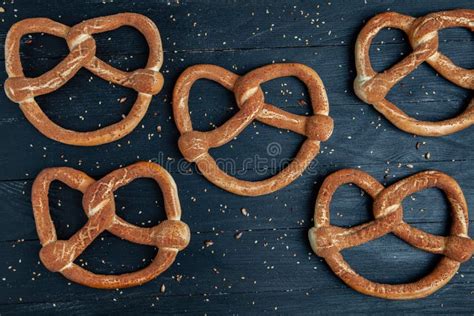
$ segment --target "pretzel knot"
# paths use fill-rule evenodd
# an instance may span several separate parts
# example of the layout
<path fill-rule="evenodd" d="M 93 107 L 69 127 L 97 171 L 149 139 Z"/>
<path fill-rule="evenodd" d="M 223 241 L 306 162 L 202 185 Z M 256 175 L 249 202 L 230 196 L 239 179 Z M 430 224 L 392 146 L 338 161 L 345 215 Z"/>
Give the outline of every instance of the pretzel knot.
<path fill-rule="evenodd" d="M 152 96 L 158 93 L 163 85 L 163 77 L 159 71 L 162 65 L 163 53 L 159 31 L 154 23 L 145 16 L 132 13 L 123 13 L 114 15 L 87 20 L 72 27 L 44 18 L 25 19 L 13 25 L 7 35 L 5 46 L 6 70 L 9 77 L 6 81 L 4 88 L 7 96 L 13 101 L 18 103 L 25 116 L 38 130 L 46 136 L 57 141 L 71 145 L 88 146 L 103 144 L 117 140 L 129 134 L 138 124 L 144 116 L 151 101 Z M 107 81 L 138 91 L 137 100 L 126 117 L 119 122 L 93 131 L 81 132 L 66 129 L 52 122 L 38 105 L 34 97 L 50 93 L 58 89 L 68 82 L 82 67 Z M 92 35 L 113 30 L 123 26 L 130 26 L 135 28 L 143 34 L 149 46 L 149 56 L 145 69 L 140 69 L 130 72 L 125 72 L 113 67 L 96 57 L 96 45 Z M 67 41 L 70 52 L 61 62 L 52 69 L 36 78 L 27 78 L 24 73 L 20 58 L 20 43 L 21 37 L 27 34 L 40 32 L 63 38 Z"/>
<path fill-rule="evenodd" d="M 474 89 L 474 69 L 465 69 L 454 64 L 449 58 L 438 51 L 439 42 L 438 37 L 439 30 L 455 27 L 463 27 L 474 31 L 474 10 L 464 9 L 432 13 L 416 19 L 412 17 L 393 12 L 382 13 L 374 17 L 364 26 L 357 39 L 355 48 L 357 75 L 354 84 L 355 93 L 365 102 L 371 104 L 392 123 L 403 131 L 424 136 L 439 136 L 451 134 L 464 129 L 474 124 L 474 97 L 470 102 L 465 111 L 454 118 L 436 122 L 417 120 L 407 115 L 394 104 L 387 100 L 386 96 L 392 87 L 413 71 L 422 63 L 426 61 L 439 73 L 448 80 L 461 87 L 472 90 Z M 371 64 L 369 52 L 372 41 L 379 31 L 388 27 L 399 29 L 407 34 L 413 51 L 398 63 L 382 73 L 375 72 Z"/>
<path fill-rule="evenodd" d="M 175 182 L 167 171 L 157 164 L 146 162 L 140 162 L 114 171 L 97 181 L 80 171 L 70 168 L 51 168 L 43 170 L 34 181 L 32 192 L 32 203 L 37 232 L 42 246 L 40 253 L 40 258 L 43 264 L 52 272 L 59 272 L 71 281 L 94 288 L 111 289 L 130 287 L 143 284 L 155 278 L 169 267 L 174 261 L 178 252 L 186 247 L 190 240 L 190 231 L 188 226 L 180 220 L 181 210 Z M 87 247 L 104 231 L 108 231 L 116 236 L 134 243 L 158 247 L 158 252 L 151 264 L 141 270 L 119 275 L 99 275 L 86 270 L 74 262 Z M 114 191 L 138 178 L 152 178 L 158 183 L 163 193 L 165 211 L 168 218 L 158 225 L 150 228 L 136 226 L 127 222 L 115 214 Z M 68 240 L 57 240 L 56 230 L 50 215 L 48 193 L 51 182 L 58 180 L 83 193 L 83 207 L 88 218 L 87 223 Z"/>
<path fill-rule="evenodd" d="M 178 79 L 173 92 L 173 106 L 174 118 L 181 135 L 178 144 L 181 152 L 188 161 L 196 163 L 199 169 L 207 179 L 219 187 L 236 194 L 247 196 L 256 196 L 271 193 L 287 185 L 299 177 L 318 153 L 321 141 L 325 141 L 331 136 L 333 129 L 333 120 L 328 116 L 329 106 L 324 85 L 316 72 L 304 64 L 272 64 L 254 70 L 241 77 L 223 68 L 213 65 L 198 65 L 187 68 Z M 296 157 L 290 164 L 278 174 L 270 178 L 256 182 L 240 180 L 227 174 L 217 166 L 216 161 L 209 155 L 209 149 L 221 146 L 229 142 L 255 119 L 274 127 L 287 129 L 307 137 Z M 209 132 L 202 132 L 193 130 L 188 104 L 190 91 L 194 83 L 200 79 L 207 79 L 217 82 L 227 89 L 234 92 L 237 104 L 240 109 L 234 116 L 219 127 Z M 272 105 L 265 103 L 263 91 L 260 86 L 267 81 L 287 76 L 294 76 L 303 82 L 308 88 L 314 113 L 311 117 L 301 116 L 286 112 Z"/>
<path fill-rule="evenodd" d="M 315 227 L 310 229 L 309 238 L 312 248 L 317 255 L 323 257 L 336 275 L 352 288 L 364 294 L 390 299 L 413 299 L 428 296 L 448 283 L 457 271 L 461 263 L 470 259 L 474 251 L 474 241 L 468 237 L 468 208 L 463 194 L 460 187 L 454 179 L 443 173 L 436 171 L 427 171 L 416 174 L 400 181 L 386 188 L 376 180 L 366 173 L 352 169 L 345 169 L 336 172 L 326 178 L 322 185 L 317 198 L 314 217 Z M 352 247 L 360 245 L 383 236 L 391 232 L 414 247 L 436 254 L 441 254 L 445 256 L 430 274 L 413 283 L 401 284 L 384 284 L 373 282 L 356 273 L 344 259 L 340 251 Z M 433 235 L 411 226 L 403 221 L 402 200 L 412 194 L 421 190 L 434 187 L 443 190 L 451 206 L 452 212 L 452 223 L 450 235 L 446 237 Z M 373 210 L 375 219 L 370 222 L 349 228 L 334 226 L 330 224 L 330 204 L 333 195 L 337 188 L 348 183 L 353 183 L 369 194 L 374 200 Z"/>

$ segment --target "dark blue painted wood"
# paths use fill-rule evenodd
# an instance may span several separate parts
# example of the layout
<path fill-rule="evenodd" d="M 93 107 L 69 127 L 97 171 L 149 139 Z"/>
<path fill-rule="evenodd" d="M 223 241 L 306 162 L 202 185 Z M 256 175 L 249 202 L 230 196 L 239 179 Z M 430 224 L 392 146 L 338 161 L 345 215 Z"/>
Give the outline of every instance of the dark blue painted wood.
<path fill-rule="evenodd" d="M 421 170 L 434 169 L 445 171 L 460 182 L 471 210 L 474 206 L 474 185 L 472 128 L 443 138 L 417 137 L 401 132 L 353 94 L 352 82 L 355 75 L 353 49 L 356 36 L 365 21 L 377 13 L 389 10 L 417 16 L 433 11 L 456 8 L 474 8 L 472 1 L 333 1 L 329 2 L 247 1 L 182 1 L 168 3 L 164 1 L 90 1 L 21 1 L 1 5 L 6 12 L 0 14 L 0 41 L 3 45 L 7 31 L 14 22 L 28 17 L 45 16 L 70 25 L 87 18 L 127 11 L 142 13 L 153 19 L 160 29 L 165 49 L 164 73 L 166 81 L 163 91 L 155 97 L 143 122 L 132 134 L 115 143 L 88 148 L 66 146 L 45 138 L 27 122 L 15 104 L 0 94 L 0 246 L 0 313 L 81 313 L 149 313 L 244 314 L 268 312 L 311 314 L 315 313 L 396 312 L 468 313 L 473 311 L 474 265 L 466 262 L 451 282 L 436 294 L 418 301 L 392 302 L 364 296 L 345 286 L 311 250 L 306 235 L 311 226 L 314 202 L 320 183 L 331 172 L 345 167 L 361 168 L 387 185 Z M 240 197 L 216 188 L 199 175 L 193 165 L 185 163 L 176 146 L 178 134 L 172 118 L 170 99 L 174 81 L 187 66 L 200 63 L 214 63 L 242 74 L 258 66 L 281 61 L 301 62 L 315 68 L 325 83 L 336 128 L 309 170 L 291 185 L 273 194 L 256 198 Z M 38 261 L 39 246 L 29 199 L 32 181 L 41 169 L 52 166 L 72 166 L 98 178 L 110 171 L 138 160 L 151 160 L 161 163 L 170 171 L 178 184 L 184 219 L 192 229 L 192 242 L 167 272 L 145 286 L 119 291 L 99 291 L 69 283 L 59 275 L 48 272 Z M 112 86 L 82 69 L 76 77 L 59 90 L 37 99 L 50 117 L 66 127 L 82 130 L 117 121 L 133 104 L 135 92 Z M 303 137 L 256 123 L 248 127 L 235 141 L 211 152 L 224 161 L 236 161 L 226 170 L 245 179 L 260 179 L 279 171 L 282 161 L 296 154 Z M 414 249 L 391 235 L 344 252 L 350 263 L 363 275 L 381 282 L 412 282 L 431 270 L 440 258 Z M 465 107 L 471 94 L 440 78 L 428 65 L 423 65 L 390 91 L 389 98 L 409 113 L 423 119 L 439 119 L 453 116 Z M 96 272 L 111 273 L 130 271 L 148 264 L 156 249 L 130 244 L 105 233 L 77 261 Z M 161 193 L 151 181 L 139 180 L 117 192 L 118 213 L 132 223 L 149 227 L 163 219 Z M 208 130 L 222 123 L 237 111 L 232 95 L 215 84 L 203 81 L 193 87 L 191 99 L 192 115 L 196 129 Z M 130 28 L 121 29 L 97 36 L 98 55 L 120 69 L 136 69 L 145 63 L 147 51 L 143 38 Z M 447 234 L 449 219 L 445 198 L 438 190 L 426 190 L 404 201 L 405 219 L 417 227 L 439 234 Z M 65 43 L 52 37 L 37 34 L 24 38 L 21 53 L 26 73 L 34 77 L 51 68 L 68 53 Z M 66 239 L 87 220 L 80 207 L 81 194 L 55 183 L 52 188 L 50 204 L 59 236 Z M 370 200 L 353 187 L 345 187 L 337 191 L 332 207 L 332 220 L 339 225 L 353 225 L 370 220 Z M 264 85 L 267 101 L 292 112 L 302 114 L 309 113 L 304 88 L 296 80 L 285 78 Z M 410 50 L 402 33 L 386 29 L 378 35 L 371 50 L 374 67 L 383 71 Z M 468 30 L 442 30 L 440 49 L 462 67 L 473 68 L 474 37 Z M 276 156 L 269 155 L 269 146 L 275 146 L 282 151 Z M 6 78 L 2 56 L 0 82 Z M 246 208 L 251 216 L 242 216 L 240 208 Z M 205 240 L 213 240 L 213 246 L 205 247 Z M 243 233 L 240 239 L 233 238 L 237 231 Z M 165 294 L 159 291 L 162 284 L 166 286 Z"/>

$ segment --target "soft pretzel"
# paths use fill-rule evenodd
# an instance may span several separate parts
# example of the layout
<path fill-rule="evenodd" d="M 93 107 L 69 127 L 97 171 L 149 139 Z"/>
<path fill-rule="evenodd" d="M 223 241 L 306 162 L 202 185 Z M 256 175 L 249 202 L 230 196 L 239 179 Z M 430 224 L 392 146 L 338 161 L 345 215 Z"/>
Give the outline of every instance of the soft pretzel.
<path fill-rule="evenodd" d="M 256 196 L 270 193 L 279 190 L 298 178 L 318 153 L 321 141 L 326 141 L 333 132 L 333 120 L 328 116 L 329 106 L 324 85 L 316 72 L 303 64 L 286 63 L 288 64 L 272 64 L 254 70 L 241 77 L 223 68 L 213 65 L 198 65 L 187 68 L 177 80 L 173 94 L 173 106 L 174 118 L 181 135 L 178 144 L 181 152 L 186 160 L 196 163 L 199 169 L 206 178 L 219 187 L 236 194 L 247 196 Z M 246 181 L 235 178 L 227 174 L 218 167 L 215 160 L 209 155 L 209 149 L 221 146 L 230 141 L 255 119 L 275 127 L 284 128 L 308 137 L 307 138 L 293 161 L 277 175 L 261 181 Z M 200 79 L 207 79 L 217 82 L 227 89 L 233 91 L 240 111 L 221 126 L 209 132 L 202 132 L 193 130 L 188 104 L 190 91 L 194 83 Z M 309 117 L 292 114 L 266 103 L 260 85 L 270 80 L 294 75 L 308 87 L 314 115 Z"/>
<path fill-rule="evenodd" d="M 132 13 L 122 13 L 114 15 L 87 20 L 72 27 L 44 18 L 36 18 L 26 19 L 14 24 L 7 34 L 5 49 L 6 69 L 8 76 L 4 87 L 6 94 L 12 101 L 17 102 L 26 117 L 41 133 L 50 138 L 66 144 L 81 146 L 90 146 L 108 143 L 119 139 L 129 134 L 138 124 L 145 115 L 153 95 L 157 94 L 163 86 L 163 77 L 159 71 L 163 61 L 163 53 L 159 31 L 154 23 L 143 15 Z M 93 131 L 81 132 L 65 129 L 51 121 L 35 101 L 35 97 L 53 92 L 61 87 L 73 77 L 83 67 L 105 80 L 133 89 L 138 92 L 137 100 L 126 117 L 119 122 Z M 146 67 L 130 72 L 126 72 L 113 67 L 96 57 L 96 45 L 92 35 L 113 30 L 122 26 L 130 26 L 135 28 L 143 34 L 149 46 L 149 55 Z M 67 57 L 52 69 L 36 78 L 25 78 L 20 58 L 20 38 L 26 34 L 42 32 L 63 38 L 67 41 L 70 51 Z"/>
<path fill-rule="evenodd" d="M 336 275 L 352 288 L 364 294 L 389 299 L 414 299 L 428 296 L 448 283 L 458 270 L 461 263 L 470 259 L 474 251 L 474 242 L 468 235 L 468 209 L 462 190 L 454 179 L 443 173 L 436 171 L 421 172 L 400 181 L 386 188 L 376 180 L 366 173 L 358 170 L 350 169 L 345 169 L 336 172 L 327 177 L 320 188 L 315 206 L 314 223 L 315 227 L 311 228 L 308 235 L 313 250 L 318 256 L 323 257 Z M 413 246 L 431 253 L 444 255 L 434 270 L 426 276 L 415 282 L 403 284 L 384 284 L 371 281 L 356 273 L 343 258 L 341 251 L 381 237 L 391 232 Z M 412 194 L 421 190 L 434 187 L 443 190 L 451 206 L 452 223 L 450 235 L 446 237 L 433 235 L 411 226 L 403 220 L 403 210 L 402 205 L 403 199 Z M 330 224 L 330 203 L 337 188 L 348 183 L 353 183 L 369 194 L 374 200 L 373 208 L 374 220 L 348 229 Z"/>
<path fill-rule="evenodd" d="M 80 171 L 70 168 L 49 168 L 42 171 L 35 179 L 32 190 L 32 203 L 37 232 L 42 246 L 40 253 L 40 259 L 47 269 L 53 272 L 59 272 L 70 280 L 86 286 L 105 289 L 112 289 L 130 287 L 143 284 L 155 278 L 169 267 L 174 261 L 178 252 L 188 245 L 190 238 L 190 231 L 188 226 L 180 220 L 181 214 L 181 209 L 175 182 L 167 171 L 157 164 L 146 162 L 139 162 L 127 167 L 116 170 L 97 181 Z M 93 273 L 73 263 L 79 256 L 100 234 L 106 230 L 115 235 L 130 242 L 158 247 L 158 253 L 150 265 L 138 271 L 117 275 L 101 275 Z M 118 216 L 115 211 L 114 191 L 138 178 L 151 178 L 157 182 L 162 190 L 167 220 L 162 221 L 159 225 L 148 228 L 136 226 L 127 222 Z M 48 193 L 51 182 L 58 180 L 83 193 L 83 208 L 89 219 L 85 225 L 68 240 L 57 240 L 56 231 L 50 214 Z"/>
<path fill-rule="evenodd" d="M 365 102 L 372 105 L 398 128 L 406 132 L 424 136 L 441 136 L 451 134 L 466 128 L 474 124 L 474 99 L 471 100 L 466 110 L 455 118 L 434 122 L 417 120 L 407 115 L 394 104 L 387 100 L 386 96 L 392 87 L 413 71 L 422 63 L 426 61 L 438 72 L 448 80 L 461 87 L 472 90 L 474 89 L 474 69 L 465 69 L 454 64 L 449 58 L 438 51 L 438 31 L 446 28 L 457 27 L 463 27 L 474 31 L 474 10 L 463 9 L 433 13 L 419 18 L 415 18 L 394 12 L 386 12 L 373 17 L 363 28 L 356 41 L 355 56 L 357 75 L 354 84 L 355 93 Z M 390 27 L 399 29 L 407 34 L 413 51 L 401 61 L 382 73 L 375 72 L 371 65 L 369 51 L 373 39 L 381 29 Z"/>

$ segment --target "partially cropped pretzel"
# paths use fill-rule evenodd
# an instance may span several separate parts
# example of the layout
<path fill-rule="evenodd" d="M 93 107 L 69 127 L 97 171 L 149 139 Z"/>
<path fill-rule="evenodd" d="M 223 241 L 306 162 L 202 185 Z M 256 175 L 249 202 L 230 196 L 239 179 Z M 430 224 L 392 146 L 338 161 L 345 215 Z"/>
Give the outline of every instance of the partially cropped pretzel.
<path fill-rule="evenodd" d="M 256 196 L 271 193 L 284 187 L 299 177 L 318 153 L 320 148 L 320 142 L 328 140 L 333 130 L 333 120 L 328 116 L 329 106 L 324 85 L 316 72 L 305 65 L 288 63 L 289 64 L 272 64 L 254 70 L 241 77 L 223 68 L 213 65 L 198 65 L 187 68 L 178 79 L 173 92 L 173 106 L 174 118 L 181 135 L 178 145 L 183 155 L 188 161 L 196 163 L 199 169 L 207 179 L 219 187 L 236 194 L 247 196 Z M 253 182 L 237 179 L 227 174 L 218 167 L 215 160 L 209 155 L 209 149 L 221 146 L 230 141 L 255 119 L 275 127 L 287 129 L 307 137 L 294 160 L 278 174 L 268 179 Z M 233 117 L 216 129 L 208 132 L 202 132 L 193 130 L 188 104 L 190 91 L 194 83 L 200 79 L 207 79 L 217 82 L 227 89 L 234 92 L 237 104 L 240 109 Z M 307 86 L 314 112 L 314 116 L 301 116 L 286 112 L 272 105 L 265 103 L 263 92 L 259 86 L 271 79 L 293 76 L 299 79 Z"/>
<path fill-rule="evenodd" d="M 372 18 L 363 28 L 356 41 L 355 56 L 357 75 L 354 84 L 355 93 L 365 102 L 371 104 L 390 121 L 402 131 L 424 136 L 439 136 L 451 134 L 466 128 L 474 124 L 474 99 L 471 100 L 466 110 L 457 117 L 437 122 L 425 121 L 419 121 L 409 116 L 385 98 L 392 87 L 413 71 L 422 63 L 426 61 L 446 79 L 459 86 L 467 89 L 474 90 L 474 69 L 465 69 L 454 64 L 449 58 L 438 51 L 439 42 L 438 37 L 438 31 L 446 28 L 463 27 L 474 31 L 474 10 L 463 9 L 433 13 L 416 19 L 412 17 L 393 12 L 382 13 Z M 399 29 L 407 34 L 413 51 L 401 61 L 382 73 L 375 72 L 371 65 L 369 51 L 373 39 L 381 29 L 389 27 Z"/>
<path fill-rule="evenodd" d="M 358 170 L 350 169 L 345 169 L 336 172 L 327 177 L 321 186 L 316 202 L 314 218 L 315 227 L 309 231 L 309 239 L 314 252 L 319 256 L 324 258 L 334 273 L 355 290 L 368 295 L 389 299 L 414 299 L 428 296 L 448 283 L 458 270 L 461 263 L 470 259 L 474 251 L 474 242 L 468 235 L 468 209 L 462 190 L 454 179 L 445 174 L 435 171 L 428 171 L 419 173 L 404 179 L 386 188 L 368 174 Z M 413 246 L 431 253 L 444 255 L 434 270 L 426 276 L 415 282 L 403 284 L 384 284 L 373 282 L 356 273 L 343 258 L 341 251 L 348 248 L 360 245 L 383 236 L 391 232 Z M 404 198 L 418 191 L 434 187 L 443 190 L 451 206 L 452 223 L 450 234 L 446 237 L 433 235 L 411 226 L 404 221 L 402 203 Z M 375 219 L 370 222 L 349 228 L 330 225 L 330 203 L 337 188 L 348 183 L 352 183 L 358 186 L 370 195 L 374 200 L 373 211 Z"/>
<path fill-rule="evenodd" d="M 52 272 L 59 272 L 70 280 L 86 286 L 105 289 L 112 289 L 130 287 L 143 284 L 155 278 L 169 267 L 174 261 L 178 252 L 188 245 L 190 238 L 190 231 L 188 226 L 180 220 L 181 214 L 181 209 L 175 182 L 165 169 L 156 164 L 148 162 L 139 162 L 124 168 L 116 170 L 97 181 L 80 171 L 70 168 L 51 168 L 43 170 L 34 181 L 32 192 L 32 203 L 37 232 L 42 246 L 40 253 L 40 258 L 43 264 Z M 158 252 L 151 264 L 139 271 L 117 275 L 100 275 L 91 272 L 74 263 L 78 256 L 105 230 L 123 239 L 140 244 L 158 247 Z M 138 178 L 153 178 L 159 185 L 162 191 L 164 200 L 164 208 L 168 218 L 158 225 L 150 228 L 136 226 L 127 222 L 118 216 L 115 211 L 114 191 Z M 85 225 L 68 240 L 57 240 L 56 231 L 50 214 L 48 193 L 51 182 L 58 180 L 83 193 L 83 208 L 89 219 Z"/>
<path fill-rule="evenodd" d="M 163 61 L 163 53 L 159 31 L 154 23 L 143 15 L 132 13 L 119 14 L 91 19 L 70 27 L 46 18 L 36 18 L 26 19 L 14 24 L 7 34 L 5 49 L 6 69 L 8 76 L 4 88 L 7 96 L 13 101 L 19 103 L 21 109 L 26 117 L 41 133 L 50 138 L 66 144 L 81 146 L 90 146 L 108 143 L 119 139 L 130 133 L 138 124 L 144 116 L 153 96 L 159 92 L 163 85 L 163 77 L 159 71 Z M 35 101 L 35 97 L 53 92 L 68 82 L 82 67 L 87 69 L 103 79 L 122 86 L 133 89 L 138 92 L 137 100 L 126 117 L 119 122 L 93 131 L 81 132 L 66 129 L 51 121 Z M 149 57 L 145 68 L 127 72 L 115 68 L 96 57 L 96 45 L 92 35 L 113 30 L 123 26 L 130 26 L 135 28 L 143 34 L 149 46 Z M 66 39 L 70 52 L 68 56 L 52 69 L 36 78 L 27 78 L 24 74 L 20 58 L 20 39 L 27 34 L 40 32 L 49 34 Z"/>

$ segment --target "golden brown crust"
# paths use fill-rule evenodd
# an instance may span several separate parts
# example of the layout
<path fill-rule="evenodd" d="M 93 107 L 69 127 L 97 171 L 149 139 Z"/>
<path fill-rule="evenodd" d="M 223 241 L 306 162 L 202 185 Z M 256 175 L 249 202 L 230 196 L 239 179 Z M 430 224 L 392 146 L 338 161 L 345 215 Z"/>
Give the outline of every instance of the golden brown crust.
<path fill-rule="evenodd" d="M 451 134 L 466 128 L 474 124 L 474 99 L 471 100 L 466 110 L 455 118 L 434 122 L 417 120 L 409 116 L 385 98 L 392 87 L 418 67 L 422 63 L 426 61 L 444 77 L 458 86 L 472 90 L 474 89 L 474 69 L 465 69 L 456 65 L 447 57 L 438 51 L 438 31 L 446 28 L 457 27 L 462 27 L 474 30 L 474 10 L 463 9 L 433 13 L 416 19 L 412 17 L 393 12 L 382 13 L 372 18 L 363 28 L 357 38 L 355 50 L 355 57 L 357 72 L 357 77 L 354 82 L 355 93 L 365 102 L 371 104 L 390 121 L 402 131 L 424 136 L 441 136 Z M 372 40 L 380 30 L 388 27 L 400 29 L 408 35 L 413 51 L 401 61 L 382 73 L 375 72 L 371 65 L 369 53 Z"/>
<path fill-rule="evenodd" d="M 313 251 L 319 256 L 323 257 L 335 274 L 339 276 L 344 282 L 357 291 L 369 295 L 389 299 L 414 299 L 428 296 L 449 282 L 457 271 L 461 263 L 470 259 L 474 251 L 474 241 L 468 237 L 468 208 L 461 189 L 455 180 L 447 175 L 437 171 L 425 171 L 406 178 L 386 188 L 376 180 L 366 173 L 353 169 L 345 169 L 336 172 L 327 177 L 320 188 L 316 202 L 314 218 L 315 227 L 311 229 L 308 234 Z M 391 232 L 413 246 L 428 252 L 445 256 L 431 273 L 417 281 L 410 283 L 393 285 L 373 282 L 356 273 L 344 259 L 340 251 L 381 237 Z M 411 226 L 404 221 L 402 203 L 403 199 L 412 194 L 421 190 L 434 187 L 443 190 L 447 197 L 451 206 L 452 223 L 450 235 L 446 237 L 433 235 Z M 375 200 L 373 210 L 375 219 L 370 222 L 349 228 L 334 226 L 330 224 L 330 204 L 333 195 L 337 188 L 346 183 L 353 183 L 369 194 Z"/>
<path fill-rule="evenodd" d="M 133 13 L 122 13 L 114 15 L 87 20 L 72 27 L 44 18 L 34 18 L 22 20 L 13 25 L 7 35 L 5 46 L 6 70 L 9 77 L 6 81 L 4 87 L 7 96 L 13 101 L 19 103 L 21 109 L 26 117 L 41 133 L 50 138 L 63 143 L 80 146 L 92 146 L 108 143 L 119 139 L 129 134 L 138 124 L 146 113 L 152 97 L 160 91 L 163 85 L 163 78 L 159 70 L 162 64 L 163 54 L 159 32 L 155 24 L 145 16 Z M 79 132 L 63 128 L 51 121 L 41 109 L 34 98 L 57 90 L 72 78 L 82 67 L 87 69 L 104 80 L 133 89 L 138 92 L 137 100 L 126 117 L 119 122 L 93 131 Z M 135 28 L 143 34 L 149 46 L 149 55 L 146 67 L 130 72 L 124 72 L 107 64 L 95 56 L 96 46 L 93 34 L 109 31 L 122 26 L 130 26 Z M 67 41 L 70 51 L 67 57 L 52 69 L 36 78 L 29 78 L 25 77 L 19 54 L 21 37 L 26 34 L 42 32 L 63 38 Z"/>
<path fill-rule="evenodd" d="M 127 167 L 116 170 L 101 179 L 96 181 L 80 171 L 69 168 L 49 168 L 42 171 L 34 181 L 32 191 L 32 205 L 38 234 L 42 247 L 40 254 L 41 261 L 50 271 L 59 272 L 72 281 L 91 287 L 106 289 L 112 289 L 130 287 L 145 283 L 153 279 L 163 272 L 173 263 L 178 251 L 183 250 L 188 245 L 190 238 L 190 231 L 188 226 L 180 220 L 181 210 L 175 182 L 167 171 L 157 164 L 146 162 L 139 162 Z M 150 265 L 139 271 L 117 275 L 99 275 L 86 270 L 75 264 L 74 260 L 84 251 L 97 236 L 106 230 L 121 238 L 135 243 L 154 246 L 159 249 L 156 256 Z M 155 226 L 148 228 L 136 226 L 127 222 L 115 214 L 114 191 L 138 178 L 152 178 L 158 183 L 163 193 L 165 211 L 168 219 Z M 58 180 L 83 193 L 83 207 L 89 219 L 85 225 L 68 240 L 57 240 L 56 231 L 50 214 L 48 194 L 50 182 Z"/>
<path fill-rule="evenodd" d="M 227 191 L 246 196 L 256 196 L 271 193 L 284 187 L 299 177 L 318 153 L 321 141 L 327 140 L 333 132 L 333 120 L 328 116 L 329 107 L 325 89 L 321 80 L 315 71 L 305 65 L 287 63 L 289 64 L 272 64 L 254 70 L 241 77 L 223 68 L 213 65 L 197 65 L 187 68 L 177 80 L 173 94 L 173 108 L 174 118 L 181 135 L 178 145 L 182 154 L 188 161 L 196 163 L 199 169 L 208 180 Z M 265 180 L 252 182 L 237 179 L 227 174 L 218 167 L 215 161 L 209 154 L 209 149 L 221 146 L 230 141 L 255 119 L 275 127 L 288 129 L 307 137 L 296 157 L 290 164 L 278 174 Z M 188 104 L 190 89 L 198 79 L 207 79 L 215 81 L 227 89 L 233 91 L 240 111 L 219 127 L 209 132 L 202 132 L 193 130 Z M 271 79 L 293 76 L 301 80 L 308 88 L 314 113 L 311 117 L 301 116 L 286 112 L 272 105 L 265 103 L 263 94 L 260 85 Z"/>

